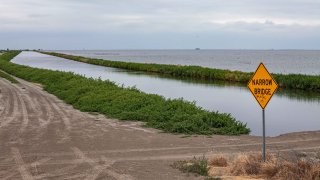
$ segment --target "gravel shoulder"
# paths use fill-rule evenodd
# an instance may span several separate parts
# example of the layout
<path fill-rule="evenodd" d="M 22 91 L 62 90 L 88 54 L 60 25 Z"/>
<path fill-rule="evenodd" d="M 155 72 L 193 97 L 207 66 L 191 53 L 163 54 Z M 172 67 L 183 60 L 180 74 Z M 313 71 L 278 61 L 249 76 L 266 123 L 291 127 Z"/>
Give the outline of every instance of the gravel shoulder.
<path fill-rule="evenodd" d="M 0 179 L 22 179 L 26 180 L 37 179 L 204 179 L 202 178 L 184 174 L 170 167 L 173 161 L 191 158 L 195 156 L 210 156 L 214 154 L 232 154 L 253 151 L 261 151 L 261 137 L 245 135 L 239 136 L 188 136 L 163 133 L 157 130 L 141 127 L 141 122 L 120 121 L 108 118 L 98 114 L 92 114 L 81 112 L 66 104 L 54 96 L 42 90 L 41 86 L 18 79 L 20 83 L 14 84 L 1 78 L 0 79 Z M 320 131 L 308 132 L 293 133 L 267 139 L 267 150 L 280 153 L 297 152 L 314 152 L 320 150 Z"/>

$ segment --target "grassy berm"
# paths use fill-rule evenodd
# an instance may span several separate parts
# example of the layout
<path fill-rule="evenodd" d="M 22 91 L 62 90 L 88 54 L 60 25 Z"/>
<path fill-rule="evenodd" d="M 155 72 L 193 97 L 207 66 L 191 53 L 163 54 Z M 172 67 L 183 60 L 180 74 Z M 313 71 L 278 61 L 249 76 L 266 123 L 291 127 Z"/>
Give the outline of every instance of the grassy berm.
<path fill-rule="evenodd" d="M 221 81 L 232 82 L 238 82 L 243 84 L 247 84 L 252 76 L 253 73 L 248 73 L 246 72 L 217 69 L 210 68 L 198 66 L 182 66 L 178 65 L 156 64 L 139 63 L 127 62 L 123 62 L 107 60 L 90 58 L 70 55 L 52 52 L 40 52 L 42 53 L 85 63 L 109 67 L 112 67 L 145 72 L 156 73 L 160 75 L 167 75 L 180 78 L 191 78 L 196 80 L 213 81 L 217 80 Z M 320 93 L 320 75 L 313 75 L 291 74 L 271 74 L 276 81 L 281 89 L 293 89 L 306 91 L 310 91 Z"/>
<path fill-rule="evenodd" d="M 2 71 L 0 71 L 0 77 L 6 79 L 12 83 L 18 83 L 18 81 L 6 73 L 5 73 Z"/>
<path fill-rule="evenodd" d="M 246 126 L 246 125 L 236 120 L 228 114 L 208 111 L 196 106 L 195 103 L 188 102 L 181 99 L 166 99 L 162 96 L 144 93 L 134 88 L 126 88 L 117 86 L 113 82 L 93 79 L 65 72 L 40 69 L 14 64 L 9 61 L 21 52 L 14 51 L 0 55 L 0 69 L 1 69 L 17 77 L 33 82 L 42 84 L 45 90 L 63 100 L 77 109 L 88 112 L 96 112 L 104 114 L 108 117 L 123 120 L 145 121 L 146 126 L 159 129 L 165 132 L 191 134 L 226 134 L 230 135 L 247 134 L 251 131 Z"/>

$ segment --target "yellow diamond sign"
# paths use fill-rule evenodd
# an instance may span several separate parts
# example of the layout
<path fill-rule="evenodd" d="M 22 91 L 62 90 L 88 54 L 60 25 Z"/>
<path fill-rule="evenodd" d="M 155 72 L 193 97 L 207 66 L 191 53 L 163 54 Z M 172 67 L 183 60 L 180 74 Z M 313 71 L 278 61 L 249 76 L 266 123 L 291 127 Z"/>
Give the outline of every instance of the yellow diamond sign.
<path fill-rule="evenodd" d="M 248 87 L 253 95 L 256 99 L 260 105 L 262 109 L 265 109 L 266 106 L 270 100 L 273 95 L 276 91 L 278 87 L 278 85 L 272 77 L 262 62 L 260 64 L 248 84 Z"/>

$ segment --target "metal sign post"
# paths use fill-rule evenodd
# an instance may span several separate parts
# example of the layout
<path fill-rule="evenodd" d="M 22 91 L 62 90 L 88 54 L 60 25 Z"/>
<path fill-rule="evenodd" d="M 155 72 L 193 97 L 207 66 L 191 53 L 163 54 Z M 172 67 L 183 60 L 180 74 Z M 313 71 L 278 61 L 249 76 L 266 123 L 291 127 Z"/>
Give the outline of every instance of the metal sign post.
<path fill-rule="evenodd" d="M 262 109 L 262 115 L 263 141 L 263 145 L 262 152 L 263 160 L 265 163 L 266 157 L 266 151 L 265 130 L 265 108 L 278 87 L 278 85 L 272 77 L 266 68 L 261 62 L 257 69 L 248 83 L 248 87 L 255 98 L 261 107 Z"/>
<path fill-rule="evenodd" d="M 262 117 L 263 131 L 263 147 L 262 152 L 263 160 L 265 163 L 266 157 L 266 150 L 265 135 L 265 109 L 262 109 Z"/>

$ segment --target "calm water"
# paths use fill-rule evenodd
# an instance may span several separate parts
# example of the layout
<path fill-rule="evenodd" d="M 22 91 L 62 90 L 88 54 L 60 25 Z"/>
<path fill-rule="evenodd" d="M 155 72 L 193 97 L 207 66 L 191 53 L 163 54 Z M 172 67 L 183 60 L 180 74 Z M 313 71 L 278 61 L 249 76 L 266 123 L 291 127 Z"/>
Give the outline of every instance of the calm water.
<path fill-rule="evenodd" d="M 109 68 L 86 64 L 46 55 L 33 52 L 23 52 L 11 61 L 15 63 L 26 65 L 33 67 L 55 70 L 68 71 L 94 78 L 108 79 L 115 82 L 120 85 L 130 86 L 134 86 L 143 91 L 149 93 L 158 94 L 168 98 L 183 98 L 190 101 L 196 101 L 197 105 L 209 110 L 229 113 L 238 120 L 245 122 L 251 129 L 253 135 L 261 135 L 261 109 L 254 98 L 246 87 L 231 85 L 213 83 L 209 84 L 184 80 L 180 80 L 161 77 L 154 75 L 150 75 L 134 72 L 130 72 L 113 68 Z M 320 99 L 319 95 L 306 94 L 302 95 L 298 93 L 290 92 L 285 93 L 276 93 L 268 105 L 266 112 L 266 131 L 268 136 L 275 136 L 281 134 L 292 132 L 316 130 L 320 130 Z"/>
<path fill-rule="evenodd" d="M 237 70 L 248 72 L 253 72 L 261 61 L 263 62 L 272 73 L 281 73 L 286 74 L 290 73 L 309 74 L 320 74 L 320 50 L 115 50 L 93 51 L 88 51 L 82 50 L 80 51 L 56 51 L 63 53 L 82 56 L 97 58 L 110 60 L 123 61 L 149 63 L 170 64 L 193 65 L 224 69 Z"/>

